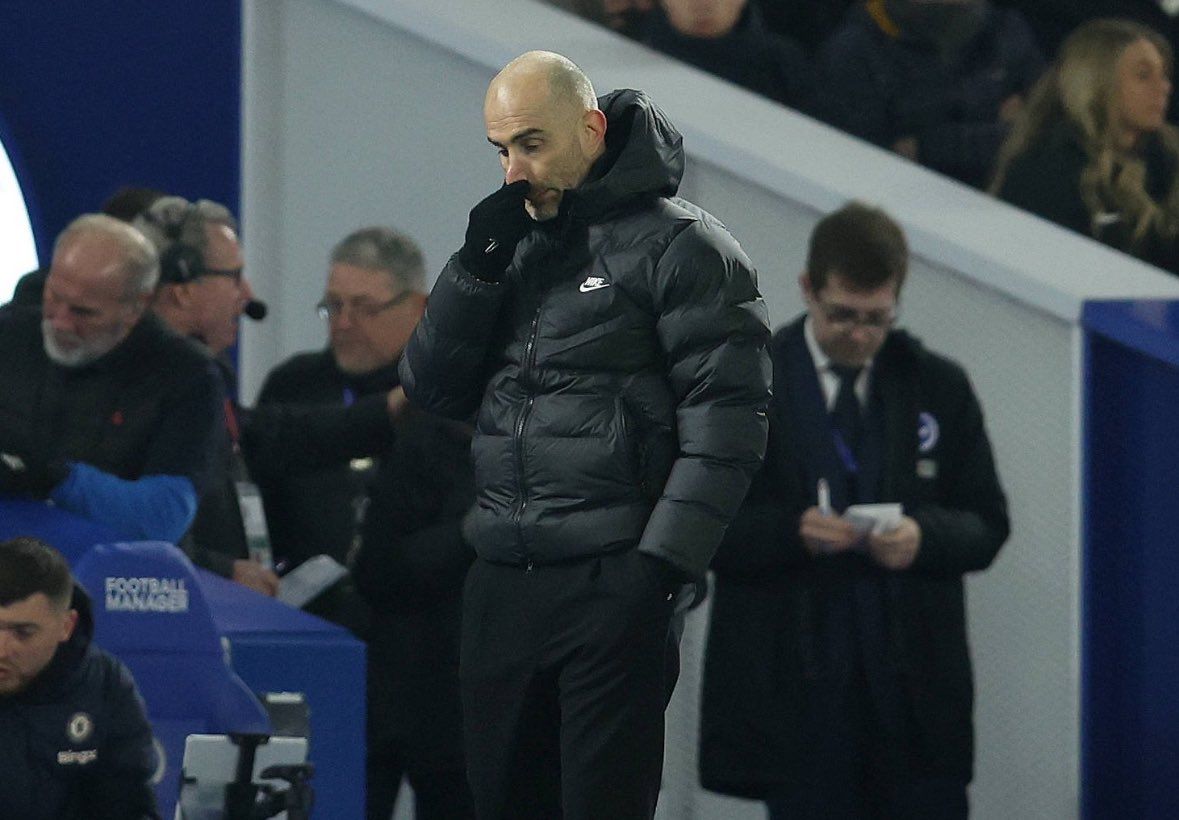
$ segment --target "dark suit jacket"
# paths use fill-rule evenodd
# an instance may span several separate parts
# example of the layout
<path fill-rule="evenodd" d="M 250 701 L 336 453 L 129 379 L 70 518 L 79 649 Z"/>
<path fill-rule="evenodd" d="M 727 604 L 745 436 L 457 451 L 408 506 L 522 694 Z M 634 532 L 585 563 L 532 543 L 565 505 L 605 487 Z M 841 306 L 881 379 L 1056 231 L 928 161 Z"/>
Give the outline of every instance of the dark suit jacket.
<path fill-rule="evenodd" d="M 713 563 L 716 585 L 704 678 L 700 764 L 702 785 L 712 790 L 758 798 L 800 776 L 809 738 L 824 728 L 807 719 L 816 698 L 822 698 L 829 684 L 816 619 L 825 598 L 850 578 L 878 577 L 883 585 L 887 616 L 888 655 L 897 665 L 916 726 L 908 734 L 914 747 L 905 751 L 916 773 L 970 779 L 973 765 L 972 674 L 967 642 L 962 574 L 989 567 L 1009 532 L 1006 501 L 998 481 L 980 407 L 962 368 L 932 353 L 904 331 L 893 331 L 874 362 L 872 396 L 883 414 L 883 451 L 877 501 L 898 501 L 923 530 L 920 552 L 910 570 L 887 572 L 860 554 L 812 558 L 798 536 L 800 514 L 816 502 L 816 484 L 829 444 L 818 384 L 800 319 L 775 333 L 772 347 L 775 385 L 767 459 Z"/>

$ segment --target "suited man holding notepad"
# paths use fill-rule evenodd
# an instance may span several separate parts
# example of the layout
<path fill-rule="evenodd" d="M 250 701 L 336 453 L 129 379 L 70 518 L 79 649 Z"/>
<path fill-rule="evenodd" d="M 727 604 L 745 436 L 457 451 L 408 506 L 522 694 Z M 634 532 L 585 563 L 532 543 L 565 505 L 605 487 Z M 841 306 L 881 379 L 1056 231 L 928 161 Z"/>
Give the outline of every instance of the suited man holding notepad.
<path fill-rule="evenodd" d="M 1006 501 L 998 479 L 979 403 L 963 370 L 894 326 L 909 256 L 901 228 L 881 210 L 852 202 L 821 220 L 811 238 L 807 266 L 800 279 L 807 311 L 773 336 L 774 392 L 767 458 L 712 565 L 716 578 L 703 690 L 700 768 L 702 784 L 711 790 L 767 801 L 770 818 L 952 818 L 968 816 L 967 788 L 973 769 L 972 673 L 967 640 L 962 576 L 989 567 L 1009 533 Z"/>

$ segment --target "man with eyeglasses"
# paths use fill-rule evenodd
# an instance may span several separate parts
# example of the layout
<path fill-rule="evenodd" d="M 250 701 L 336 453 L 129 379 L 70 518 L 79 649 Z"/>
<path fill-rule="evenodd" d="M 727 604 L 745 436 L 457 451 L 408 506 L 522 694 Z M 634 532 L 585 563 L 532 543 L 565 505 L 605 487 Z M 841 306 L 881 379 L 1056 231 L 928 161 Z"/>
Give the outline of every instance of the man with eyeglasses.
<path fill-rule="evenodd" d="M 177 333 L 198 343 L 218 364 L 225 389 L 223 429 L 219 432 L 213 454 L 214 479 L 201 499 L 192 527 L 180 544 L 196 564 L 271 597 L 278 590 L 278 577 L 264 560 L 252 560 L 249 547 L 252 535 L 256 544 L 265 541 L 261 502 L 240 454 L 240 409 L 233 400 L 237 378 L 226 354 L 237 340 L 240 321 L 253 299 L 252 288 L 243 274 L 243 255 L 235 220 L 227 207 L 209 200 L 190 202 L 180 197 L 162 197 L 136 218 L 135 225 L 155 247 L 160 257 L 160 280 L 152 304 L 152 311 Z"/>
<path fill-rule="evenodd" d="M 706 789 L 767 801 L 770 818 L 964 818 L 968 814 L 967 789 L 973 766 L 972 675 L 967 640 L 962 576 L 989 567 L 1010 532 L 1006 501 L 997 476 L 980 406 L 962 367 L 928 350 L 907 332 L 894 328 L 909 256 L 900 227 L 880 209 L 853 202 L 820 220 L 812 235 L 806 269 L 799 278 L 807 312 L 773 336 L 774 388 L 767 459 L 713 563 L 716 580 L 703 688 L 700 772 Z M 857 518 L 851 505 L 890 503 L 901 509 L 865 511 Z"/>
<path fill-rule="evenodd" d="M 425 305 L 425 275 L 421 252 L 411 239 L 386 227 L 368 227 L 349 234 L 332 249 L 324 295 L 314 309 L 326 327 L 328 340 L 325 349 L 300 353 L 275 367 L 265 379 L 258 398 L 257 413 L 298 405 L 318 408 L 321 419 L 350 408 L 353 415 L 364 414 L 384 436 L 391 433 L 387 411 L 403 402 L 395 364 Z M 300 468 L 289 461 L 297 456 L 279 439 L 280 432 L 251 423 L 248 437 L 257 457 L 251 457 L 262 488 L 276 557 L 292 567 L 317 554 L 328 554 L 343 564 L 359 540 L 371 482 L 376 466 L 374 459 L 324 452 L 329 463 Z M 373 449 L 382 450 L 388 440 L 376 439 Z"/>
<path fill-rule="evenodd" d="M 409 408 L 399 384 L 397 361 L 426 306 L 423 254 L 411 239 L 387 227 L 368 227 L 348 235 L 331 250 L 325 294 L 315 308 L 327 325 L 328 348 L 296 355 L 269 374 L 244 434 L 247 457 L 262 489 L 276 555 L 291 566 L 324 552 L 351 568 L 351 581 L 334 589 L 315 605 L 318 612 L 346 624 L 366 640 L 368 648 L 367 752 L 367 817 L 380 820 L 391 817 L 403 776 L 413 788 L 416 820 L 463 820 L 474 816 L 465 776 L 458 677 L 458 654 L 462 583 L 473 554 L 461 535 L 461 520 L 474 498 L 469 429 Z"/>
<path fill-rule="evenodd" d="M 160 270 L 155 248 L 133 227 L 108 215 L 89 214 L 77 218 L 57 238 L 39 310 L 13 303 L 0 311 L 0 493 L 31 496 L 113 528 L 124 538 L 176 541 L 188 530 L 200 497 L 211 478 L 210 453 L 222 419 L 222 391 L 217 371 L 207 355 L 169 330 L 148 310 Z"/>

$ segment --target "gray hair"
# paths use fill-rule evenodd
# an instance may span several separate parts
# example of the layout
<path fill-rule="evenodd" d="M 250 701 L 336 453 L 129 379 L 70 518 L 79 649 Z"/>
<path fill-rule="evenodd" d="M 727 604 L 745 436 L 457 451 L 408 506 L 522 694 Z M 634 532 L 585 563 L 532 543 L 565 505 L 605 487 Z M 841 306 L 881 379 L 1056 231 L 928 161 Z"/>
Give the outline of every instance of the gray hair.
<path fill-rule="evenodd" d="M 73 220 L 57 237 L 54 247 L 55 256 L 64 245 L 81 235 L 102 235 L 114 240 L 122 252 L 124 259 L 122 270 L 125 280 L 125 295 L 129 301 L 140 295 L 150 293 L 155 289 L 159 276 L 159 262 L 156 250 L 140 231 L 128 224 L 105 214 L 85 214 Z"/>
<path fill-rule="evenodd" d="M 415 242 L 407 236 L 387 227 L 373 226 L 355 231 L 339 242 L 331 251 L 330 263 L 351 265 L 361 268 L 386 272 L 400 289 L 420 293 L 425 293 L 425 267 L 422 252 Z"/>
<path fill-rule="evenodd" d="M 224 225 L 237 232 L 237 223 L 229 209 L 220 203 L 205 199 L 201 199 L 191 202 L 179 196 L 166 196 L 157 200 L 134 220 L 134 224 L 155 247 L 161 257 L 177 244 L 181 243 L 199 250 L 203 259 L 208 240 L 206 230 L 206 225 Z"/>

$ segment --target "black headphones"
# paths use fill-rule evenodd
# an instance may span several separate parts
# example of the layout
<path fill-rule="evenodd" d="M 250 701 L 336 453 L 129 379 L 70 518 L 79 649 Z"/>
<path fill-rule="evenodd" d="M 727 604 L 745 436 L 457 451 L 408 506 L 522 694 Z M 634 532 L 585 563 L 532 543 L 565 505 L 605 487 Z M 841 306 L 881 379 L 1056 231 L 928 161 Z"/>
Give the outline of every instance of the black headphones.
<path fill-rule="evenodd" d="M 143 217 L 160 228 L 170 245 L 159 257 L 160 283 L 182 284 L 196 280 L 208 272 L 201 249 L 181 239 L 184 227 L 197 207 L 195 203 L 187 202 L 179 214 L 172 210 L 159 215 L 153 207 L 144 212 Z M 267 304 L 253 298 L 246 305 L 243 311 L 246 316 L 255 321 L 260 321 L 268 314 Z"/>
<path fill-rule="evenodd" d="M 205 274 L 206 269 L 203 252 L 197 247 L 181 240 L 184 226 L 197 206 L 191 203 L 187 203 L 177 216 L 173 210 L 163 214 L 157 213 L 154 208 L 149 208 L 145 216 L 162 230 L 170 245 L 159 257 L 161 283 L 180 284 L 190 282 Z"/>

